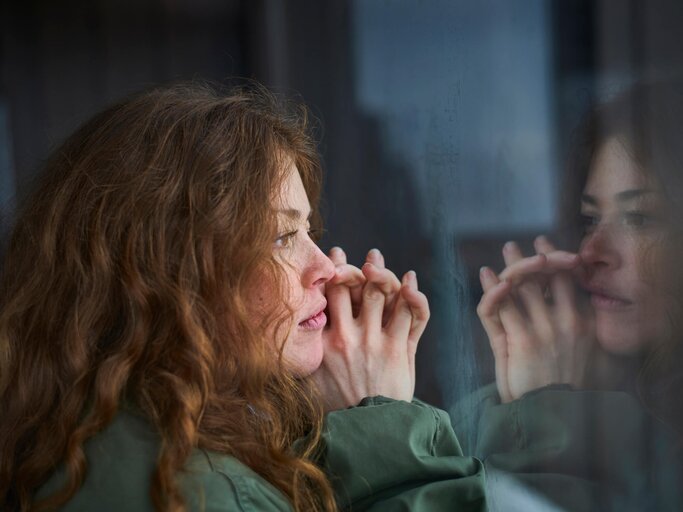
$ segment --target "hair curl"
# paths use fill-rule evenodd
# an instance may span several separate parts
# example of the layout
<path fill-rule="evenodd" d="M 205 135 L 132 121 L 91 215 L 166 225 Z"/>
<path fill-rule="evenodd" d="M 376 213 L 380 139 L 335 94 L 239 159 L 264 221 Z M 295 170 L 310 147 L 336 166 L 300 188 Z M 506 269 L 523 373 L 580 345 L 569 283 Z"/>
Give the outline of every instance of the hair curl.
<path fill-rule="evenodd" d="M 142 93 L 97 115 L 67 140 L 48 161 L 41 182 L 20 215 L 9 244 L 0 282 L 0 461 L 0 501 L 11 509 L 50 508 L 64 504 L 78 490 L 88 469 L 82 444 L 109 424 L 125 402 L 142 410 L 161 437 L 160 454 L 150 493 L 156 510 L 182 510 L 185 504 L 174 477 L 196 447 L 234 456 L 280 489 L 298 510 L 335 509 L 331 488 L 322 471 L 311 461 L 321 430 L 322 410 L 310 385 L 287 372 L 266 334 L 267 323 L 282 322 L 292 311 L 278 311 L 274 300 L 266 322 L 257 326 L 249 318 L 246 298 L 255 275 L 266 275 L 282 298 L 285 280 L 271 250 L 276 226 L 271 201 L 283 178 L 283 158 L 291 158 L 297 166 L 315 213 L 320 193 L 320 164 L 304 106 L 285 103 L 257 85 L 221 92 L 208 85 L 182 84 Z M 40 503 L 31 503 L 33 494 L 61 462 L 68 471 L 66 487 Z M 294 440 L 311 431 L 307 442 L 292 449 Z"/>

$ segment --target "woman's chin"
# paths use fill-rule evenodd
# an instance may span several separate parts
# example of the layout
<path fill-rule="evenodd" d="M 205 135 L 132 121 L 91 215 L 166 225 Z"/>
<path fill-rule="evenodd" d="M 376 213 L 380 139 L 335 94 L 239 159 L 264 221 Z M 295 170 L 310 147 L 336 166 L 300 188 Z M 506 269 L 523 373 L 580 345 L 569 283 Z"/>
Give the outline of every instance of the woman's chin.
<path fill-rule="evenodd" d="M 284 357 L 288 365 L 297 377 L 302 378 L 309 376 L 313 373 L 321 366 L 323 358 L 323 345 L 321 331 L 315 332 L 305 332 L 302 336 L 298 336 L 288 341 L 284 351 Z"/>
<path fill-rule="evenodd" d="M 636 355 L 646 350 L 645 337 L 640 333 L 638 329 L 614 322 L 602 322 L 598 321 L 596 328 L 597 339 L 601 347 L 605 352 L 618 356 L 629 356 Z"/>

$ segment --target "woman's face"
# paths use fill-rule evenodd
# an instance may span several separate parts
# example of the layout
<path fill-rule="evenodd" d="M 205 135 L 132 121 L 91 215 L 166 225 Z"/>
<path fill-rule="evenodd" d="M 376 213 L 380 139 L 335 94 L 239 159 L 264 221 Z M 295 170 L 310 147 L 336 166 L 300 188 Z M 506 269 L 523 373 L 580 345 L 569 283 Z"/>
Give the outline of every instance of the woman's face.
<path fill-rule="evenodd" d="M 663 282 L 662 243 L 666 236 L 666 203 L 656 180 L 640 168 L 617 139 L 612 138 L 602 145 L 595 157 L 582 195 L 581 212 L 585 230 L 579 252 L 588 270 L 582 284 L 590 296 L 595 313 L 597 340 L 608 353 L 627 355 L 635 354 L 651 348 L 653 343 L 661 342 L 666 335 L 666 306 L 662 289 Z"/>
<path fill-rule="evenodd" d="M 303 377 L 311 374 L 321 365 L 323 354 L 322 331 L 328 321 L 324 312 L 327 305 L 325 294 L 325 283 L 333 277 L 336 267 L 309 236 L 311 207 L 297 167 L 290 162 L 280 193 L 274 198 L 274 207 L 277 213 L 278 236 L 272 245 L 276 260 L 281 264 L 285 272 L 285 286 L 288 304 L 293 309 L 294 315 L 291 324 L 283 326 L 281 332 L 271 334 L 277 340 L 281 339 L 284 333 L 288 333 L 284 343 L 283 356 L 285 363 L 299 376 Z M 256 289 L 257 312 L 264 298 L 271 298 L 275 291 L 271 283 L 261 282 Z"/>

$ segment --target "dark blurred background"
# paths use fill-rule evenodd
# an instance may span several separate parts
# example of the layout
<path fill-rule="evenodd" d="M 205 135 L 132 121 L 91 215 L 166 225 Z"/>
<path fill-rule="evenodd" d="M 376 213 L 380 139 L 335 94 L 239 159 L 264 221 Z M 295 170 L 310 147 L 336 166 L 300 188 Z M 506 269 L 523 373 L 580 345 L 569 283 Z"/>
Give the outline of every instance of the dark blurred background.
<path fill-rule="evenodd" d="M 481 292 L 476 275 L 482 263 L 500 267 L 499 248 L 510 237 L 528 242 L 537 233 L 555 233 L 562 170 L 576 122 L 594 99 L 609 95 L 638 80 L 667 77 L 681 72 L 683 60 L 683 3 L 679 0 L 325 0 L 166 0 L 4 1 L 1 14 L 0 81 L 0 226 L 5 240 L 14 213 L 50 150 L 92 114 L 128 94 L 154 85 L 184 79 L 206 79 L 221 82 L 234 77 L 252 77 L 279 91 L 302 98 L 321 121 L 320 147 L 326 167 L 325 208 L 328 232 L 322 245 L 342 245 L 357 265 L 372 246 L 383 250 L 389 267 L 399 273 L 414 269 L 431 302 L 432 318 L 419 351 L 417 395 L 445 408 L 477 385 L 492 379 L 492 359 L 473 312 Z"/>

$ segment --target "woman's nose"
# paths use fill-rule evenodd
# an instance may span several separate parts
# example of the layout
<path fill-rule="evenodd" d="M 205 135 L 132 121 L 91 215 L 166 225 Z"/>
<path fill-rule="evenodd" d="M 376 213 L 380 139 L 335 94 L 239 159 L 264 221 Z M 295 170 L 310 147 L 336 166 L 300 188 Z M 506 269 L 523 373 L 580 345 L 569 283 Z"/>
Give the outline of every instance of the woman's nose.
<path fill-rule="evenodd" d="M 335 266 L 328 256 L 324 254 L 318 246 L 311 242 L 312 245 L 305 271 L 302 277 L 303 285 L 308 288 L 321 285 L 332 279 L 335 273 Z"/>
<path fill-rule="evenodd" d="M 610 227 L 606 225 L 596 226 L 593 231 L 584 236 L 580 247 L 579 254 L 586 265 L 597 267 L 618 267 L 621 260 L 620 253 L 621 249 L 619 239 Z"/>

